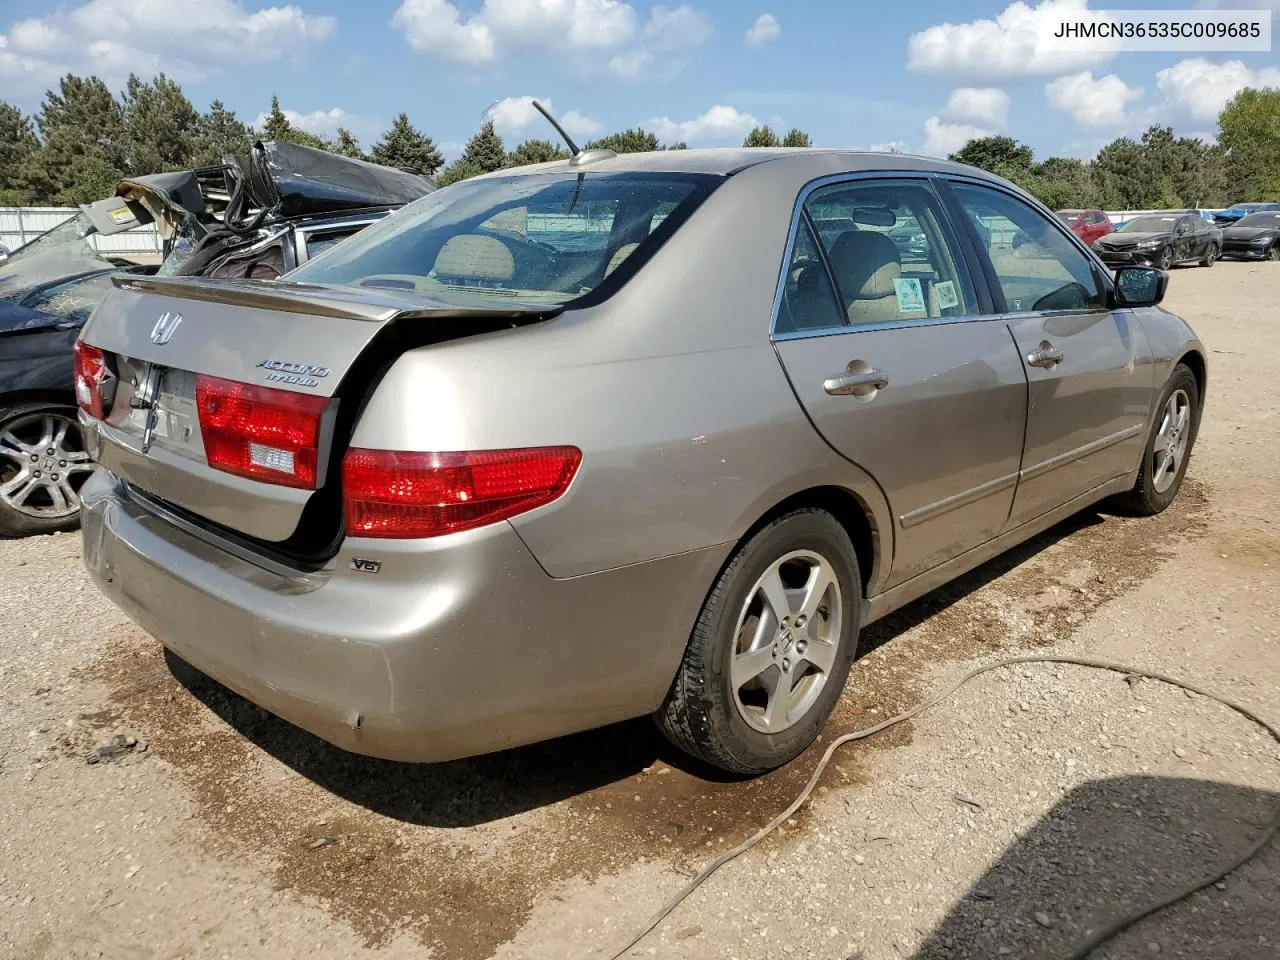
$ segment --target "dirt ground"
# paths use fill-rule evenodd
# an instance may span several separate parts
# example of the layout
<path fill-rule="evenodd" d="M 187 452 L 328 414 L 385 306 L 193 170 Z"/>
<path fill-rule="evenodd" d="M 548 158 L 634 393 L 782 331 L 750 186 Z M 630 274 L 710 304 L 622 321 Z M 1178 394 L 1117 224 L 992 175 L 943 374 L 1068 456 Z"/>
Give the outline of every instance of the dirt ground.
<path fill-rule="evenodd" d="M 76 535 L 0 543 L 0 954 L 18 960 L 233 958 L 605 958 L 702 864 L 781 811 L 809 776 L 816 750 L 773 776 L 733 783 L 686 763 L 642 721 L 482 759 L 417 768 L 352 757 L 278 721 L 171 658 L 98 595 L 82 573 Z M 630 954 L 676 958 L 1055 958 L 1118 912 L 1200 876 L 1250 842 L 1280 802 L 1280 748 L 1247 722 L 1211 701 L 1150 683 L 1069 667 L 1034 666 L 985 675 L 941 707 L 877 739 L 845 748 L 797 819 L 710 880 Z M 1191 320 L 1211 351 L 1209 400 L 1186 487 L 1170 512 L 1145 521 L 1090 510 L 873 627 L 826 740 L 901 710 L 973 665 L 1025 650 L 1070 652 L 1129 662 L 1193 679 L 1280 722 L 1280 346 L 1280 264 L 1226 264 L 1174 271 L 1167 306 Z M 1273 846 L 1227 881 L 1136 927 L 1098 955 L 1272 960 L 1280 954 L 1280 848 Z M 118 734 L 122 747 L 89 764 L 89 754 Z"/>

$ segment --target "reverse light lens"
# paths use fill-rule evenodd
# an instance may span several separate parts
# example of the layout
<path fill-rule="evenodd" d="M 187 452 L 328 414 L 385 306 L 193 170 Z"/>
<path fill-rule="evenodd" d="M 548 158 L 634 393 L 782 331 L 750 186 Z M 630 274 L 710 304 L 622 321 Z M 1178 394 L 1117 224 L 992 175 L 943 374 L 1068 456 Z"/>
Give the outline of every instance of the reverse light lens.
<path fill-rule="evenodd" d="M 427 538 L 467 530 L 501 521 L 556 500 L 569 488 L 581 462 L 581 451 L 573 447 L 547 447 L 460 453 L 404 452 L 351 448 L 344 459 L 344 491 L 347 534 L 375 538 L 410 539 Z"/>
<path fill-rule="evenodd" d="M 314 490 L 317 485 L 322 417 L 330 402 L 328 398 L 302 394 L 199 375 L 196 381 L 196 403 L 207 462 L 211 466 L 222 471 L 279 485 Z"/>
<path fill-rule="evenodd" d="M 104 404 L 102 386 L 108 374 L 105 353 L 100 349 L 86 344 L 78 339 L 73 346 L 74 362 L 74 389 L 79 407 L 92 417 L 100 420 L 104 418 Z"/>

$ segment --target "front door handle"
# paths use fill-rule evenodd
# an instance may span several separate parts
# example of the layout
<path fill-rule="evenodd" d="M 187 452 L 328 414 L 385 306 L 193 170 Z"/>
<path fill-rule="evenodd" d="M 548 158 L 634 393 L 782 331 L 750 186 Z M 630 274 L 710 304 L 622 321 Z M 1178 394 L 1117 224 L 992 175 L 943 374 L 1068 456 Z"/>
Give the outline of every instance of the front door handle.
<path fill-rule="evenodd" d="M 1062 351 L 1054 347 L 1047 341 L 1043 341 L 1038 349 L 1028 354 L 1026 360 L 1029 365 L 1042 368 L 1050 368 L 1062 362 L 1064 358 Z"/>
<path fill-rule="evenodd" d="M 824 380 L 824 389 L 827 394 L 835 396 L 867 396 L 888 385 L 889 379 L 885 373 L 872 369 L 865 369 L 858 372 L 847 371 Z"/>

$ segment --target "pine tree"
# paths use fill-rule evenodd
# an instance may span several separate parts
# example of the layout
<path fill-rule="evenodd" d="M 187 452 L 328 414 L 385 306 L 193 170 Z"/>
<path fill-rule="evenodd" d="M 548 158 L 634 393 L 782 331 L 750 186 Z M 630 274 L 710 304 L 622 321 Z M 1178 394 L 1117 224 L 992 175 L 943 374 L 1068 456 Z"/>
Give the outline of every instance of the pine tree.
<path fill-rule="evenodd" d="M 215 165 L 222 162 L 225 157 L 242 155 L 248 152 L 251 146 L 251 138 L 249 128 L 237 119 L 233 111 L 228 111 L 222 101 L 216 99 L 211 102 L 209 111 L 200 117 L 196 148 L 193 158 L 193 166 Z"/>
<path fill-rule="evenodd" d="M 334 152 L 346 157 L 363 160 L 368 159 L 360 148 L 358 141 L 350 131 L 340 126 L 337 133 L 337 137 L 332 148 Z"/>
<path fill-rule="evenodd" d="M 273 140 L 290 142 L 317 149 L 332 150 L 334 146 L 323 138 L 293 126 L 280 107 L 278 96 L 273 95 L 270 113 L 266 116 L 261 133 L 261 140 Z"/>
<path fill-rule="evenodd" d="M 782 146 L 789 148 L 805 148 L 813 146 L 810 136 L 805 132 L 797 128 L 792 128 L 785 136 L 782 141 Z"/>
<path fill-rule="evenodd" d="M 0 102 L 0 206 L 7 205 L 20 206 L 31 202 L 34 198 L 26 180 L 30 174 L 30 165 L 40 147 L 31 120 L 23 115 L 17 108 L 7 103 Z"/>
<path fill-rule="evenodd" d="M 567 159 L 571 156 L 568 151 L 544 139 L 532 139 L 523 142 L 508 154 L 505 166 L 514 167 Z"/>
<path fill-rule="evenodd" d="M 758 147 L 775 148 L 782 145 L 776 134 L 768 125 L 753 128 L 744 140 L 743 147 Z"/>
<path fill-rule="evenodd" d="M 103 81 L 96 77 L 83 78 L 69 74 L 60 79 L 58 92 L 47 91 L 36 121 L 44 143 L 31 165 L 32 173 L 28 181 L 35 194 L 43 200 L 65 205 L 93 202 L 113 194 L 125 171 L 123 144 L 124 128 L 121 107 Z"/>
<path fill-rule="evenodd" d="M 639 128 L 627 130 L 612 134 L 588 143 L 585 149 L 608 149 L 620 154 L 626 153 L 647 152 L 657 151 L 660 147 L 658 137 L 652 133 Z"/>
<path fill-rule="evenodd" d="M 460 158 L 453 163 L 443 169 L 434 179 L 437 186 L 442 187 L 479 175 L 485 172 L 473 163 L 464 158 Z"/>
<path fill-rule="evenodd" d="M 502 138 L 495 132 L 493 121 L 486 121 L 478 132 L 466 143 L 461 160 L 483 173 L 491 172 L 502 168 L 505 163 L 506 155 Z"/>
<path fill-rule="evenodd" d="M 200 132 L 200 116 L 178 85 L 161 73 L 148 84 L 135 75 L 130 75 L 123 98 L 122 111 L 124 130 L 125 167 L 132 176 L 187 168 L 191 166 L 198 147 Z"/>
<path fill-rule="evenodd" d="M 430 178 L 444 165 L 443 156 L 430 138 L 415 128 L 405 113 L 399 113 L 392 125 L 372 147 L 370 158 L 373 162 L 387 166 L 410 169 Z"/>

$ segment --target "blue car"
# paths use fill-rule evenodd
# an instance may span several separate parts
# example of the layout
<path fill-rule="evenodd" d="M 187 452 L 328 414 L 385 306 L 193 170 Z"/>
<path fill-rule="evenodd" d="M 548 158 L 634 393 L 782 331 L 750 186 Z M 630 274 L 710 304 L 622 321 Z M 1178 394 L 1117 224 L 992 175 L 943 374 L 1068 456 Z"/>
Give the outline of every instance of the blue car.
<path fill-rule="evenodd" d="M 1244 217 L 1255 212 L 1274 211 L 1280 211 L 1280 203 L 1238 203 L 1224 210 L 1214 214 L 1214 221 L 1219 225 L 1232 225 Z"/>

